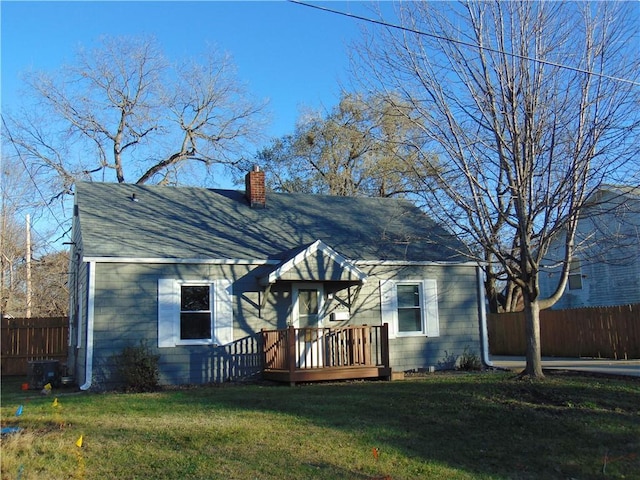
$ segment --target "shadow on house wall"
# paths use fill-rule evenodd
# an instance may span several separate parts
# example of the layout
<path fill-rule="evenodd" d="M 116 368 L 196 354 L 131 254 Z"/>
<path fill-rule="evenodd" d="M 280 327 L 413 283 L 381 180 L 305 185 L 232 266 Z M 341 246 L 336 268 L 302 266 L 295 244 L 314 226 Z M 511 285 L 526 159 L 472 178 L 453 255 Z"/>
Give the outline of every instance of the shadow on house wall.
<path fill-rule="evenodd" d="M 259 376 L 262 370 L 262 360 L 261 347 L 258 334 L 237 340 L 230 344 L 209 349 L 199 349 L 191 351 L 190 356 L 188 378 L 185 378 L 183 383 L 202 384 L 251 379 Z"/>

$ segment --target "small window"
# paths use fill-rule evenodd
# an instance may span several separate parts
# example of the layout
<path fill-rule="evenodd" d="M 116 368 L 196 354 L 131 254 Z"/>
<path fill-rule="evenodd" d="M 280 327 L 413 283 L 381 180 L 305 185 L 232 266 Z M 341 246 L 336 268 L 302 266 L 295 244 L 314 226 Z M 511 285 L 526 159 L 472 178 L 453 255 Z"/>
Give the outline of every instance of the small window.
<path fill-rule="evenodd" d="M 158 282 L 158 346 L 162 348 L 189 345 L 226 345 L 232 342 L 234 330 L 233 321 L 233 305 L 232 282 L 226 279 L 206 280 L 183 280 L 160 278 Z"/>
<path fill-rule="evenodd" d="M 570 267 L 568 281 L 569 290 L 578 290 L 582 289 L 582 278 L 581 263 L 579 259 L 573 259 L 570 264 Z"/>
<path fill-rule="evenodd" d="M 397 289 L 398 315 L 398 331 L 401 333 L 414 333 L 423 331 L 422 324 L 422 316 L 420 284 L 398 284 Z"/>
<path fill-rule="evenodd" d="M 210 303 L 210 287 L 207 285 L 181 285 L 181 292 L 180 329 L 180 340 L 207 340 L 211 339 L 211 323 L 212 313 Z"/>
<path fill-rule="evenodd" d="M 436 337 L 440 336 L 439 329 L 437 283 L 435 279 L 414 280 L 383 280 L 380 285 L 382 322 L 389 324 L 389 338 L 419 336 Z"/>

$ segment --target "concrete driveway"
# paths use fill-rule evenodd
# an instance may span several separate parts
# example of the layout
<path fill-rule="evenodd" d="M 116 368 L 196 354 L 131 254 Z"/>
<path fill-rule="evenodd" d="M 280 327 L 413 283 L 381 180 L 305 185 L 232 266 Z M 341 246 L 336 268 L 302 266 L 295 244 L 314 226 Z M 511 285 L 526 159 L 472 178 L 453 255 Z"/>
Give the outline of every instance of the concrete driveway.
<path fill-rule="evenodd" d="M 576 371 L 580 371 L 613 375 L 623 375 L 640 377 L 640 360 L 619 360 L 587 358 L 567 358 L 543 357 L 542 360 L 543 369 L 552 369 Z M 492 356 L 489 357 L 495 367 L 503 368 L 516 371 L 520 371 L 524 369 L 526 361 L 524 357 L 505 356 Z"/>

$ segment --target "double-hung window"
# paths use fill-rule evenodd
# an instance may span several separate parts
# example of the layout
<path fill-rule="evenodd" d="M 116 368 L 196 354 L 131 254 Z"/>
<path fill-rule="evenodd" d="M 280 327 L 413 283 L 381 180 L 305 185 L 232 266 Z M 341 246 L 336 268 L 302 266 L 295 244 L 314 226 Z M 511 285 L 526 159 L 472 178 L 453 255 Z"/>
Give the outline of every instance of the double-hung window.
<path fill-rule="evenodd" d="M 218 280 L 188 281 L 172 279 L 159 279 L 158 284 L 158 347 L 172 347 L 184 345 L 224 345 L 233 341 L 233 310 L 232 305 L 231 282 L 227 280 Z"/>
<path fill-rule="evenodd" d="M 181 341 L 188 340 L 211 340 L 212 336 L 212 328 L 211 290 L 210 285 L 187 285 L 180 285 L 180 298 L 181 302 L 180 315 L 180 327 L 179 338 Z"/>
<path fill-rule="evenodd" d="M 423 333 L 424 329 L 422 320 L 423 316 L 423 308 L 424 301 L 420 283 L 409 283 L 407 284 L 401 283 L 396 285 L 397 291 L 397 310 L 398 334 L 413 333 Z"/>
<path fill-rule="evenodd" d="M 381 292 L 381 310 L 383 323 L 389 323 L 390 337 L 424 336 L 431 337 L 439 337 L 439 326 L 437 292 L 437 284 L 435 280 L 428 279 L 424 280 L 388 280 L 381 282 L 380 288 Z"/>
<path fill-rule="evenodd" d="M 568 288 L 571 290 L 577 290 L 582 289 L 582 274 L 581 263 L 579 259 L 575 258 L 571 260 L 570 265 L 568 280 Z"/>

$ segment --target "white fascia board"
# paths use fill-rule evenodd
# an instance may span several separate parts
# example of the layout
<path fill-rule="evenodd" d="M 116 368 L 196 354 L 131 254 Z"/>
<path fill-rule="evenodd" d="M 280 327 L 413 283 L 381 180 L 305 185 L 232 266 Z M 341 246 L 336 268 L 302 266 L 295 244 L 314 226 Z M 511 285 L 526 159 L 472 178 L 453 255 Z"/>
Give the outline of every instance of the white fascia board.
<path fill-rule="evenodd" d="M 368 266 L 468 266 L 472 267 L 479 266 L 478 262 L 468 261 L 463 262 L 447 261 L 414 261 L 392 260 L 349 260 L 319 240 L 318 240 L 270 274 L 269 278 L 281 275 L 308 256 L 319 250 L 326 254 L 341 266 L 349 268 L 364 281 L 367 275 L 357 269 L 357 265 Z M 223 259 L 201 258 L 171 258 L 149 257 L 118 257 L 84 256 L 81 261 L 89 263 L 118 263 L 141 264 L 204 264 L 227 265 L 278 265 L 282 261 L 271 259 Z M 323 246 L 316 245 L 319 241 Z"/>
<path fill-rule="evenodd" d="M 147 258 L 143 257 L 106 257 L 86 256 L 82 258 L 84 262 L 107 263 L 147 264 L 204 264 L 227 265 L 276 265 L 280 263 L 278 260 L 260 259 L 222 259 L 200 258 L 159 258 L 151 257 Z"/>
<path fill-rule="evenodd" d="M 357 266 L 434 266 L 461 266 L 474 267 L 478 266 L 478 262 L 466 261 L 462 262 L 448 261 L 413 261 L 391 260 L 356 260 L 351 263 Z"/>
<path fill-rule="evenodd" d="M 268 275 L 261 283 L 264 284 L 273 284 L 285 273 L 310 256 L 319 251 L 328 256 L 333 261 L 338 264 L 341 268 L 346 268 L 356 276 L 360 282 L 365 283 L 367 279 L 367 275 L 356 267 L 353 262 L 348 259 L 337 252 L 320 240 L 316 240 L 314 243 L 287 261 Z"/>

